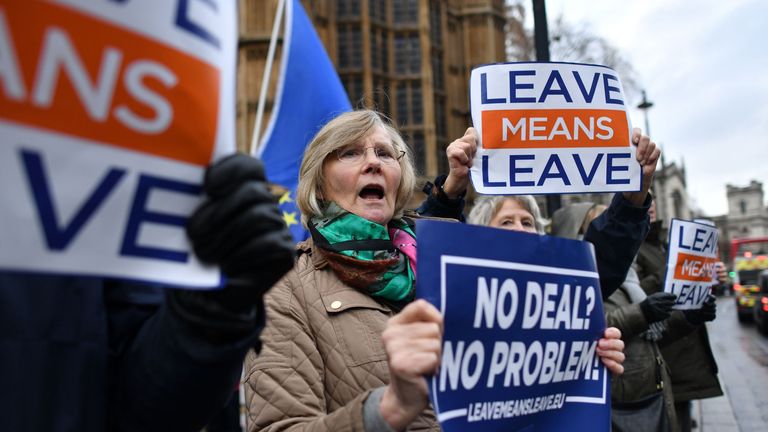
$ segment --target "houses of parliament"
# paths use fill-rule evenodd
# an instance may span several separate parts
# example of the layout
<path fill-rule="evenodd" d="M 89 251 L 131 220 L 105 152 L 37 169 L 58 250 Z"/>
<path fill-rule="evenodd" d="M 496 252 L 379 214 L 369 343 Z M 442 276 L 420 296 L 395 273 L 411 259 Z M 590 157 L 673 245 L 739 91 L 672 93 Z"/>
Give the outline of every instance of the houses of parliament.
<path fill-rule="evenodd" d="M 377 109 L 392 119 L 413 149 L 418 173 L 427 178 L 446 171 L 445 148 L 454 139 L 461 136 L 470 124 L 468 82 L 471 69 L 477 65 L 505 61 L 505 6 L 502 0 L 303 0 L 302 3 L 342 81 L 353 107 Z M 251 137 L 278 0 L 239 0 L 239 36 L 237 124 L 238 146 L 245 148 Z M 266 105 L 265 124 L 273 101 L 280 61 L 280 44 L 278 44 Z"/>

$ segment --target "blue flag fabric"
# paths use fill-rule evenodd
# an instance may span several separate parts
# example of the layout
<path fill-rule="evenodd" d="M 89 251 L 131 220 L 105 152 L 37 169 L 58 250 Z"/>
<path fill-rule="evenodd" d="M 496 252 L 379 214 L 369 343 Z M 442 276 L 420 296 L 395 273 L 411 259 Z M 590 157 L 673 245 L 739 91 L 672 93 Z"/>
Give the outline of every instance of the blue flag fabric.
<path fill-rule="evenodd" d="M 301 224 L 299 211 L 295 202 L 295 194 L 299 179 L 298 174 L 305 147 L 324 124 L 341 113 L 351 110 L 349 99 L 339 78 L 313 26 L 299 0 L 287 0 L 283 57 L 273 113 L 257 155 L 265 162 L 268 180 L 288 189 L 280 200 L 280 207 L 285 221 L 297 242 L 307 238 L 308 234 Z"/>

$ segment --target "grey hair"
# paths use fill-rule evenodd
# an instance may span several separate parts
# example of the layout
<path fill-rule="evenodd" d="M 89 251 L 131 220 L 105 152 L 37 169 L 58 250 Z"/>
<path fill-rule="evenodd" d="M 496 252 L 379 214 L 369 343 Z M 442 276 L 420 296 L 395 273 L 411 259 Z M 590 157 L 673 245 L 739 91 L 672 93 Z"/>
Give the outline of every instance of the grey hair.
<path fill-rule="evenodd" d="M 545 234 L 545 222 L 542 217 L 539 207 L 535 199 L 532 195 L 482 195 L 477 198 L 471 211 L 468 217 L 468 224 L 488 226 L 493 218 L 507 200 L 512 200 L 517 202 L 533 216 L 536 232 L 540 234 Z"/>
<path fill-rule="evenodd" d="M 378 127 L 383 128 L 391 140 L 391 144 L 396 151 L 405 151 L 405 156 L 400 159 L 401 177 L 395 201 L 394 218 L 399 218 L 412 196 L 416 180 L 416 176 L 411 152 L 398 131 L 385 116 L 375 111 L 364 109 L 343 113 L 324 125 L 308 145 L 305 150 L 299 173 L 299 182 L 296 195 L 297 205 L 302 214 L 302 224 L 306 227 L 309 219 L 321 216 L 323 212 L 322 189 L 324 182 L 323 169 L 326 158 L 334 151 L 352 144 L 367 137 Z"/>

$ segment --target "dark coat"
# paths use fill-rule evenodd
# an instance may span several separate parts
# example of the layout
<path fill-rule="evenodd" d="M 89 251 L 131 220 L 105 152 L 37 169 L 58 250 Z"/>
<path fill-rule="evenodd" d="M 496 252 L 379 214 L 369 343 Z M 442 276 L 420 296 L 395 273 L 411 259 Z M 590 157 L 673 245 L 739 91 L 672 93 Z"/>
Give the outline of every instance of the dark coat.
<path fill-rule="evenodd" d="M 607 209 L 591 222 L 583 239 L 595 245 L 595 252 L 603 300 L 607 298 L 622 285 L 639 249 L 649 231 L 648 212 L 651 201 L 650 194 L 642 207 L 636 207 L 623 198 L 622 194 L 616 193 Z"/>
<path fill-rule="evenodd" d="M 606 325 L 620 328 L 625 346 L 624 353 L 626 357 L 623 365 L 625 373 L 611 378 L 611 400 L 615 403 L 623 403 L 641 400 L 656 393 L 659 388 L 657 384 L 660 382 L 664 397 L 667 419 L 672 431 L 679 431 L 675 410 L 672 384 L 669 368 L 664 359 L 656 342 L 648 340 L 641 334 L 650 328 L 638 303 L 632 303 L 627 290 L 623 286 L 605 301 Z M 693 330 L 680 315 L 668 320 L 667 326 L 678 331 L 664 336 L 670 340 L 679 337 L 685 331 Z"/>
<path fill-rule="evenodd" d="M 182 313 L 167 301 L 174 295 L 157 287 L 131 285 L 94 278 L 0 273 L 0 420 L 3 430 L 18 432 L 31 431 L 62 432 L 143 431 L 199 431 L 226 403 L 239 379 L 242 360 L 249 347 L 258 346 L 258 335 L 263 325 L 263 307 L 257 306 L 259 317 L 249 331 L 232 338 L 213 337 L 181 317 Z"/>
<path fill-rule="evenodd" d="M 636 260 L 636 269 L 640 280 L 640 284 L 645 292 L 649 295 L 663 289 L 667 260 L 667 250 L 666 246 L 661 238 L 661 224 L 659 220 L 652 224 L 645 241 L 640 246 Z"/>
<path fill-rule="evenodd" d="M 717 376 L 718 367 L 710 346 L 706 325 L 700 325 L 691 334 L 671 343 L 666 343 L 662 341 L 661 346 L 662 355 L 669 365 L 671 374 L 674 394 L 676 402 L 686 401 L 721 396 L 723 392 Z"/>
<path fill-rule="evenodd" d="M 717 375 L 718 368 L 711 349 L 707 332 L 706 325 L 701 325 L 688 335 L 674 342 L 662 341 L 660 345 L 663 356 L 670 368 L 674 394 L 676 402 L 720 396 L 723 394 Z M 637 260 L 637 272 L 644 291 L 649 294 L 663 290 L 667 255 L 666 247 L 660 236 L 660 224 L 655 223 L 651 232 L 641 247 Z"/>
<path fill-rule="evenodd" d="M 636 207 L 617 193 L 606 210 L 590 223 L 582 239 L 594 245 L 601 290 L 603 299 L 607 298 L 622 285 L 633 262 L 636 253 L 648 231 L 648 219 L 647 212 L 650 205 L 650 198 L 647 198 L 643 206 Z M 573 239 L 580 239 L 579 231 L 593 203 L 583 202 L 560 208 L 552 215 L 552 235 Z"/>

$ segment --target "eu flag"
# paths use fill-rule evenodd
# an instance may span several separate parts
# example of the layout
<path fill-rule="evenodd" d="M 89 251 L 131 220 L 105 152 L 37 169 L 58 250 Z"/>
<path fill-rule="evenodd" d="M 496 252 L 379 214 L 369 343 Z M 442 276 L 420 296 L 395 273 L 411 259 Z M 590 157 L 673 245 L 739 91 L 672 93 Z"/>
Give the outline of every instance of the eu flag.
<path fill-rule="evenodd" d="M 299 0 L 288 0 L 286 4 L 286 23 L 281 67 L 276 96 L 271 118 L 257 155 L 264 161 L 269 181 L 284 187 L 287 191 L 279 201 L 284 218 L 296 241 L 305 240 L 309 235 L 301 225 L 299 212 L 295 202 L 295 193 L 298 182 L 298 174 L 305 147 L 324 124 L 341 113 L 352 109 L 343 86 L 314 28 L 306 14 Z"/>

